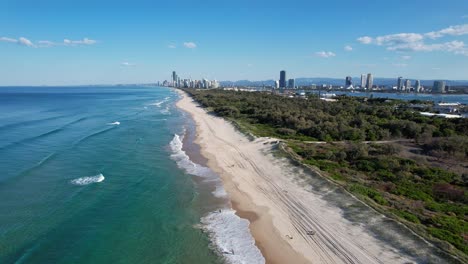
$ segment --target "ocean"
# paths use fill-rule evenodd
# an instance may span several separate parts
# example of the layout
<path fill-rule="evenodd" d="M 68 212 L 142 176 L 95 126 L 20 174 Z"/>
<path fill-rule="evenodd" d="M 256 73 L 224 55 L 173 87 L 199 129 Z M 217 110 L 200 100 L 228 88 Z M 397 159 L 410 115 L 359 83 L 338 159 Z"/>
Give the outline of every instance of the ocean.
<path fill-rule="evenodd" d="M 106 87 L 0 87 L 0 263 L 264 263 L 263 259 L 248 229 L 248 221 L 239 218 L 230 207 L 229 200 L 218 175 L 205 166 L 206 160 L 200 156 L 199 147 L 194 143 L 195 127 L 189 115 L 176 108 L 175 104 L 179 96 L 173 89 L 159 87 L 114 86 Z"/>

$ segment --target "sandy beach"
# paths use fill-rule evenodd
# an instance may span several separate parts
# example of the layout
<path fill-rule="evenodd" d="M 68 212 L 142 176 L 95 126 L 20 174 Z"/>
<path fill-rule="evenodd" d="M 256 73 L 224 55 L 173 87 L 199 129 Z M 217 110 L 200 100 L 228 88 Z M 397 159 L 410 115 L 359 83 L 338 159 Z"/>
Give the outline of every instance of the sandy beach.
<path fill-rule="evenodd" d="M 179 108 L 191 114 L 195 121 L 197 134 L 196 143 L 200 145 L 202 154 L 208 161 L 208 166 L 221 176 L 225 188 L 238 215 L 249 220 L 251 232 L 267 263 L 405 263 L 420 262 L 427 254 L 432 255 L 433 247 L 429 245 L 421 246 L 425 242 L 401 225 L 372 210 L 350 195 L 323 179 L 313 179 L 300 168 L 292 166 L 287 159 L 275 157 L 276 140 L 268 138 L 258 138 L 252 141 L 235 129 L 233 125 L 223 119 L 209 114 L 183 92 L 179 90 L 182 98 L 177 104 Z"/>

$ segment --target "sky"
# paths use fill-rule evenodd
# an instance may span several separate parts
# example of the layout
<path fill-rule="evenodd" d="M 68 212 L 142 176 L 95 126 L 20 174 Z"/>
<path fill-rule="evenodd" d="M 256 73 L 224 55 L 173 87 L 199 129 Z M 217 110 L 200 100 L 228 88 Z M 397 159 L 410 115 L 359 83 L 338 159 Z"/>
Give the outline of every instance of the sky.
<path fill-rule="evenodd" d="M 173 69 L 183 78 L 229 80 L 258 80 L 279 79 L 279 70 L 287 70 L 287 78 L 314 77 L 343 78 L 348 75 L 359 76 L 363 73 L 372 73 L 377 78 L 382 77 L 395 78 L 468 80 L 468 0 L 411 0 L 295 1 L 256 0 L 218 1 L 184 0 L 161 1 L 133 0 L 129 1 L 81 0 L 0 0 L 0 86 L 19 85 L 70 85 L 136 83 L 151 83 L 170 79 Z"/>

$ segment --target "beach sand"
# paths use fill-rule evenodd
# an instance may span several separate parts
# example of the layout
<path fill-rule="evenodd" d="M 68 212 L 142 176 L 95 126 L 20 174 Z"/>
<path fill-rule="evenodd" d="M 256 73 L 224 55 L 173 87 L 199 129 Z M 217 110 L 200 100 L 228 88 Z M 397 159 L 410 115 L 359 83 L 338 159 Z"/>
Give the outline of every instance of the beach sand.
<path fill-rule="evenodd" d="M 273 156 L 276 140 L 268 138 L 258 138 L 252 141 L 236 130 L 232 124 L 221 118 L 209 114 L 184 92 L 178 90 L 183 98 L 176 104 L 179 108 L 191 114 L 196 124 L 196 143 L 200 145 L 202 155 L 207 158 L 209 167 L 221 176 L 225 188 L 238 215 L 250 221 L 250 230 L 267 263 L 410 263 L 419 261 L 403 253 L 402 247 L 415 247 L 412 240 L 407 238 L 391 229 L 382 228 L 381 232 L 386 234 L 390 239 L 395 240 L 394 244 L 380 240 L 374 233 L 368 232 L 368 228 L 377 228 L 389 219 L 373 211 L 372 216 L 362 215 L 360 219 L 364 219 L 361 224 L 344 217 L 344 211 L 326 199 L 340 192 L 336 186 L 331 185 L 312 187 L 301 169 L 292 166 L 284 159 Z M 358 206 L 367 207 L 345 192 L 336 199 L 339 203 L 348 203 L 347 199 L 351 200 L 349 207 Z M 420 251 L 421 255 L 428 254 L 424 251 Z"/>

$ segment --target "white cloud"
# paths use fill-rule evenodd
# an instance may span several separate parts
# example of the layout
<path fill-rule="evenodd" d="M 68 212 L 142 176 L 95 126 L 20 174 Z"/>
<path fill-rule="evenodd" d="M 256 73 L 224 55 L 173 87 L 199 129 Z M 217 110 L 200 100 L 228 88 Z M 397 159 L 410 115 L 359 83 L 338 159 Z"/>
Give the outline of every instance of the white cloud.
<path fill-rule="evenodd" d="M 380 45 L 393 45 L 405 43 L 411 43 L 420 41 L 424 38 L 421 34 L 413 33 L 400 33 L 398 34 L 394 34 L 376 37 L 375 40 L 375 44 Z"/>
<path fill-rule="evenodd" d="M 15 39 L 7 37 L 2 37 L 1 36 L 0 41 L 5 42 L 12 43 L 16 43 L 23 46 L 31 47 L 35 47 L 37 46 L 28 39 L 23 37 L 18 38 L 20 39 Z"/>
<path fill-rule="evenodd" d="M 49 47 L 56 46 L 57 44 L 51 41 L 43 40 L 37 42 L 39 48 L 40 47 Z"/>
<path fill-rule="evenodd" d="M 335 53 L 328 51 L 329 52 L 325 51 L 319 51 L 321 52 L 316 52 L 315 55 L 319 57 L 326 58 L 335 57 L 336 55 Z"/>
<path fill-rule="evenodd" d="M 132 66 L 136 66 L 136 64 L 128 62 L 123 62 L 122 61 L 121 66 L 126 66 L 127 67 Z"/>
<path fill-rule="evenodd" d="M 373 42 L 373 39 L 372 38 L 368 36 L 363 36 L 365 37 L 361 37 L 357 39 L 360 43 L 365 44 L 369 44 Z"/>
<path fill-rule="evenodd" d="M 74 40 L 64 39 L 63 44 L 66 45 L 72 45 L 70 46 L 77 45 L 92 45 L 97 43 L 97 41 L 91 39 L 85 38 L 82 40 Z"/>
<path fill-rule="evenodd" d="M 405 63 L 395 63 L 391 65 L 394 65 L 392 66 L 399 67 L 405 67 L 409 66 Z"/>
<path fill-rule="evenodd" d="M 406 55 L 399 57 L 404 60 L 408 60 L 411 59 L 411 56 Z"/>
<path fill-rule="evenodd" d="M 167 48 L 175 49 L 176 47 L 176 45 L 172 44 L 171 44 L 167 46 L 169 47 Z"/>
<path fill-rule="evenodd" d="M 17 43 L 18 43 L 18 40 L 16 39 L 5 37 L 1 37 L 0 40 L 2 42 Z"/>
<path fill-rule="evenodd" d="M 30 47 L 35 47 L 35 46 L 30 40 L 23 37 L 21 37 L 18 39 L 18 43 L 21 45 L 27 46 Z"/>
<path fill-rule="evenodd" d="M 63 43 L 58 43 L 51 41 L 46 40 L 42 40 L 38 41 L 35 43 L 26 38 L 22 37 L 18 39 L 11 38 L 7 37 L 0 37 L 0 42 L 2 42 L 17 43 L 17 44 L 29 47 L 36 47 L 43 48 L 55 46 L 66 46 L 87 45 L 92 45 L 97 43 L 97 41 L 91 39 L 85 38 L 82 40 L 74 40 L 64 39 Z"/>
<path fill-rule="evenodd" d="M 449 27 L 438 31 L 434 31 L 426 33 L 425 36 L 429 38 L 434 39 L 442 37 L 446 35 L 455 36 L 465 35 L 468 34 L 468 24 L 463 24 L 465 25 L 461 25 L 451 26 Z"/>
<path fill-rule="evenodd" d="M 429 32 L 424 34 L 414 33 L 402 33 L 379 36 L 374 38 L 368 36 L 364 36 L 357 39 L 357 41 L 363 44 L 372 44 L 380 46 L 386 46 L 386 50 L 402 52 L 403 51 L 423 51 L 427 52 L 436 51 L 443 51 L 468 56 L 468 47 L 461 41 L 456 40 L 442 43 L 433 43 L 429 44 L 424 41 L 427 39 L 432 39 L 432 40 L 446 36 L 459 36 L 468 34 L 468 24 L 452 26 L 441 30 Z M 403 59 L 407 58 L 402 57 Z"/>
<path fill-rule="evenodd" d="M 345 51 L 352 51 L 353 49 L 350 45 L 346 45 L 344 48 Z"/>
<path fill-rule="evenodd" d="M 192 49 L 196 48 L 198 46 L 193 42 L 185 42 L 183 43 L 184 47 Z"/>
<path fill-rule="evenodd" d="M 404 44 L 393 46 L 388 47 L 387 49 L 393 51 L 422 51 L 426 52 L 437 51 L 441 51 L 450 52 L 456 54 L 460 54 L 468 56 L 468 47 L 461 41 L 453 41 L 449 42 L 434 44 L 426 44 L 421 42 Z"/>
<path fill-rule="evenodd" d="M 374 38 L 367 36 L 361 37 L 357 39 L 360 43 L 365 44 L 375 44 L 380 46 L 383 45 L 392 45 L 406 43 L 410 43 L 420 41 L 423 39 L 423 35 L 415 33 L 398 33 L 400 34 L 395 34 L 380 36 Z"/>

